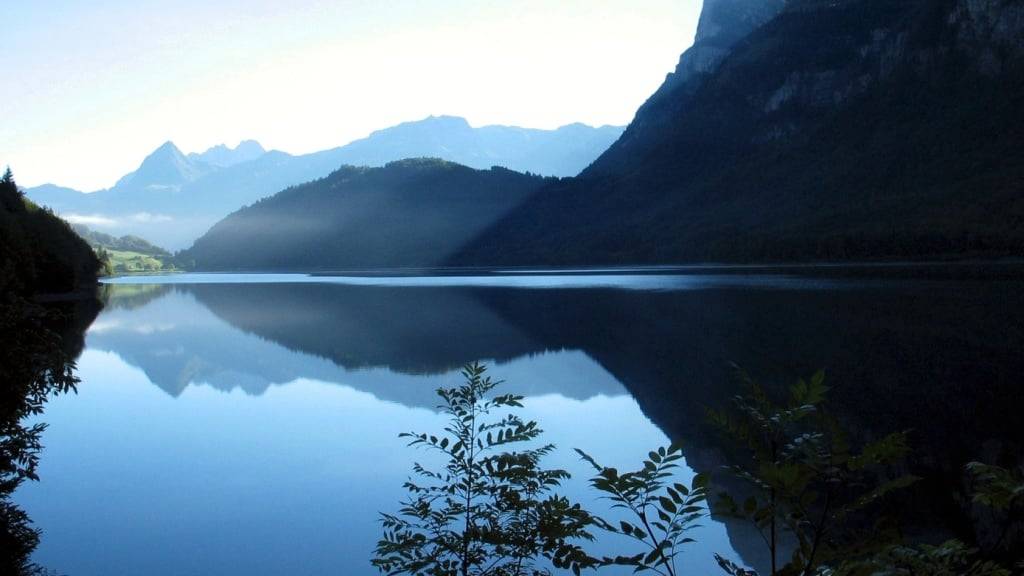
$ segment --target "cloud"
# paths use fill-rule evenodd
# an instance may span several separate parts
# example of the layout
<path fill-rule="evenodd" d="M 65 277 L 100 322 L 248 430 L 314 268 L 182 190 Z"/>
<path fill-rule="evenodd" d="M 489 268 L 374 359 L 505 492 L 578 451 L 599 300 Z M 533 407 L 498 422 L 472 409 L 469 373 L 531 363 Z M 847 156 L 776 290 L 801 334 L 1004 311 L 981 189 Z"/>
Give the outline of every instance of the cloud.
<path fill-rule="evenodd" d="M 94 214 L 88 215 L 72 213 L 62 214 L 64 219 L 73 224 L 78 224 L 102 227 L 112 227 L 118 225 L 115 219 L 98 214 Z"/>
<path fill-rule="evenodd" d="M 134 222 L 145 223 L 150 223 L 169 222 L 173 220 L 173 218 L 167 215 L 159 214 L 154 214 L 147 212 L 141 212 L 130 215 L 129 219 Z"/>
<path fill-rule="evenodd" d="M 61 214 L 64 219 L 73 224 L 79 224 L 97 227 L 112 228 L 122 226 L 129 224 L 145 224 L 164 223 L 173 221 L 173 217 L 162 214 L 155 214 L 148 212 L 139 212 L 128 215 L 116 217 L 102 214 L 85 214 L 71 213 Z"/>
<path fill-rule="evenodd" d="M 141 323 L 133 328 L 133 331 L 138 334 L 147 335 L 156 334 L 156 333 L 173 331 L 177 326 L 172 323 L 159 323 L 155 324 L 145 323 Z"/>
<path fill-rule="evenodd" d="M 92 334 L 97 334 L 113 332 L 126 331 L 142 335 L 150 335 L 159 333 L 172 331 L 176 329 L 177 325 L 173 323 L 142 323 L 130 326 L 125 325 L 122 321 L 114 319 L 110 320 L 98 319 L 89 327 L 88 332 Z"/>

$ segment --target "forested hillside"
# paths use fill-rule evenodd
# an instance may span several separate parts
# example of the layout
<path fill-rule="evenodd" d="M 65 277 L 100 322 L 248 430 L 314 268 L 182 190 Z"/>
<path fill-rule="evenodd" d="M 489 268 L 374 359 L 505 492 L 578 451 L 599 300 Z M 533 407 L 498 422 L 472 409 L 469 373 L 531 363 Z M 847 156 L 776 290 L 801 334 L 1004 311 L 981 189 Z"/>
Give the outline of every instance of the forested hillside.
<path fill-rule="evenodd" d="M 0 181 L 0 292 L 27 294 L 66 292 L 95 282 L 100 263 L 90 246 L 77 235 L 68 224 L 25 198 L 8 169 Z"/>
<path fill-rule="evenodd" d="M 391 163 L 382 168 L 343 167 L 325 178 L 285 190 L 225 218 L 187 250 L 177 254 L 177 262 L 202 270 L 324 270 L 365 267 L 436 267 L 541 186 L 558 180 L 521 174 L 502 168 L 479 170 L 436 159 L 410 159 Z"/>

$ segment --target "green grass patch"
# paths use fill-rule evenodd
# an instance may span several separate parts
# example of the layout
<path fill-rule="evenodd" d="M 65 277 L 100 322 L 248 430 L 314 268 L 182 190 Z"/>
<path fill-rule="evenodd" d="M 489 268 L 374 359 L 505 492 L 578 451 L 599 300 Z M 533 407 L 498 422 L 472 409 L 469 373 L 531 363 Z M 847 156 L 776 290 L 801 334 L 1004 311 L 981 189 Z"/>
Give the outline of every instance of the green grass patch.
<path fill-rule="evenodd" d="M 115 273 L 138 272 L 147 272 L 173 270 L 174 268 L 172 264 L 153 256 L 131 251 L 115 250 L 107 249 L 106 253 L 108 256 L 111 269 Z"/>

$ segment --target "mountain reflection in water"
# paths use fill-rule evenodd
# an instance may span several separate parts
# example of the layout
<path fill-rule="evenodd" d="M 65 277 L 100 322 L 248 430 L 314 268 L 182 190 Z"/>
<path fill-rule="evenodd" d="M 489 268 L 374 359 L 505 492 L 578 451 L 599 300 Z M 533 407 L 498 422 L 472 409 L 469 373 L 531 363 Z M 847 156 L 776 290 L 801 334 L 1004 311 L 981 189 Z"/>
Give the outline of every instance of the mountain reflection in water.
<path fill-rule="evenodd" d="M 439 429 L 434 388 L 458 383 L 457 367 L 472 360 L 485 360 L 511 390 L 529 397 L 528 412 L 561 448 L 556 464 L 578 472 L 571 491 L 591 497 L 583 487 L 586 471 L 569 455 L 573 447 L 587 448 L 612 465 L 627 467 L 668 436 L 684 440 L 688 465 L 712 472 L 724 461 L 704 418 L 704 406 L 724 406 L 738 389 L 729 367 L 734 361 L 778 391 L 798 376 L 826 368 L 839 415 L 864 439 L 897 429 L 914 429 L 915 465 L 925 471 L 937 499 L 929 507 L 940 521 L 956 523 L 959 514 L 952 497 L 958 465 L 983 450 L 1019 456 L 1023 432 L 1000 426 L 1024 405 L 1016 376 L 1024 370 L 1024 291 L 1018 279 L 928 280 L 732 274 L 691 279 L 656 273 L 636 277 L 601 275 L 589 286 L 587 276 L 427 280 L 367 278 L 242 277 L 171 277 L 169 284 L 146 284 L 138 279 L 108 287 L 108 306 L 88 331 L 81 395 L 52 403 L 41 484 L 26 489 L 20 498 L 46 533 L 38 556 L 45 565 L 77 574 L 102 573 L 101 566 L 120 560 L 145 573 L 315 573 L 329 569 L 370 574 L 367 559 L 378 534 L 376 513 L 397 507 L 401 484 L 418 453 L 403 449 L 395 436 L 400 431 Z M 755 568 L 765 560 L 759 540 L 744 527 L 711 521 L 688 556 L 713 572 L 712 552 L 730 552 Z M 98 529 L 124 537 L 105 557 L 86 545 Z M 94 518 L 101 526 L 70 526 L 77 517 Z"/>

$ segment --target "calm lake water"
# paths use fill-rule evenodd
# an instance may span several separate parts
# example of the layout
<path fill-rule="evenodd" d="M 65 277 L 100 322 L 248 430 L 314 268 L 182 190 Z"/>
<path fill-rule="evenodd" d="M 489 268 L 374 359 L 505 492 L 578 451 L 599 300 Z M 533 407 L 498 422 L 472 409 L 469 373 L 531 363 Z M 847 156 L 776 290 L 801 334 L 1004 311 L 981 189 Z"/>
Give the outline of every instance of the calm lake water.
<path fill-rule="evenodd" d="M 725 406 L 738 389 L 730 363 L 739 364 L 774 391 L 823 367 L 829 375 L 833 405 L 857 435 L 867 439 L 897 429 L 914 429 L 915 462 L 938 494 L 956 483 L 956 470 L 969 457 L 1020 455 L 1022 431 L 1005 425 L 1021 413 L 1024 360 L 1024 286 L 1017 273 L 966 274 L 895 268 L 848 273 L 843 269 L 754 271 L 653 269 L 631 274 L 620 271 L 416 277 L 318 277 L 294 275 L 182 275 L 117 279 L 105 286 L 107 306 L 89 329 L 79 365 L 80 392 L 49 403 L 40 483 L 27 483 L 15 497 L 45 534 L 35 557 L 40 564 L 70 575 L 267 575 L 374 574 L 368 561 L 379 534 L 378 513 L 396 511 L 412 462 L 429 458 L 398 440 L 400 431 L 440 431 L 445 421 L 434 409 L 436 387 L 459 384 L 458 367 L 473 360 L 486 361 L 507 390 L 527 396 L 524 416 L 537 420 L 560 450 L 547 463 L 575 473 L 563 491 L 597 511 L 606 507 L 586 485 L 587 472 L 570 449 L 580 447 L 611 467 L 634 468 L 647 451 L 676 437 L 686 445 L 685 481 L 697 470 L 722 474 L 719 441 L 705 423 L 703 408 Z M 688 573 L 715 574 L 714 551 L 755 568 L 765 561 L 761 544 L 750 530 L 709 517 L 682 559 Z M 952 497 L 929 503 L 939 519 L 956 522 Z M 633 551 L 628 542 L 604 539 L 595 548 L 613 554 Z"/>

